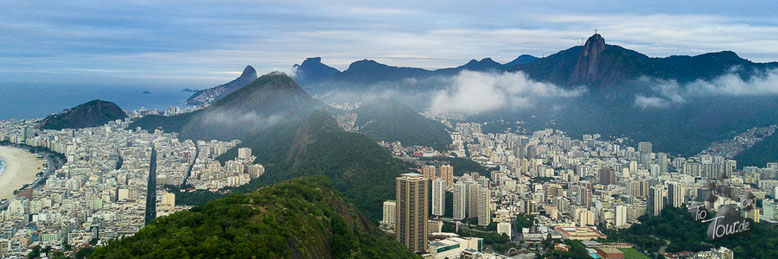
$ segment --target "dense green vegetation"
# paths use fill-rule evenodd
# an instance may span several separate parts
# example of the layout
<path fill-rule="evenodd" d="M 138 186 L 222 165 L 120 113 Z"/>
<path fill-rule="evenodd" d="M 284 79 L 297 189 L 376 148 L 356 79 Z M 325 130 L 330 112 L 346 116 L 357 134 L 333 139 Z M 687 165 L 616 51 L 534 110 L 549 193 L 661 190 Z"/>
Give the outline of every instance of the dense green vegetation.
<path fill-rule="evenodd" d="M 751 166 L 765 167 L 768 162 L 778 162 L 778 134 L 774 134 L 765 138 L 751 147 L 736 155 L 734 159 L 737 160 L 738 167 Z"/>
<path fill-rule="evenodd" d="M 306 175 L 324 175 L 333 181 L 335 187 L 369 219 L 374 222 L 379 222 L 381 215 L 383 201 L 395 198 L 395 178 L 401 174 L 409 171 L 410 165 L 392 157 L 387 151 L 376 144 L 373 140 L 362 134 L 346 132 L 340 128 L 331 116 L 323 111 L 318 111 L 306 119 L 277 125 L 252 138 L 245 140 L 239 147 L 250 146 L 258 158 L 255 162 L 263 164 L 266 170 L 265 174 L 246 185 L 231 189 L 234 192 L 249 192 L 266 185 Z M 201 191 L 190 193 L 182 193 L 176 196 L 177 203 L 195 205 L 201 204 L 218 195 Z M 217 159 L 223 162 L 237 157 L 237 146 Z"/>
<path fill-rule="evenodd" d="M 533 215 L 529 215 L 525 214 L 522 213 L 517 216 L 517 221 L 513 224 L 513 228 L 520 232 L 523 228 L 529 228 L 533 226 L 534 224 L 534 220 L 535 220 Z"/>
<path fill-rule="evenodd" d="M 764 223 L 752 223 L 753 229 L 751 235 L 734 237 L 714 241 L 707 238 L 706 233 L 708 225 L 694 221 L 685 208 L 679 208 L 665 207 L 659 217 L 644 215 L 639 218 L 641 224 L 635 224 L 629 228 L 617 231 L 607 230 L 605 232 L 609 241 L 624 241 L 636 244 L 638 249 L 647 253 L 655 253 L 665 244 L 665 240 L 670 242 L 666 249 L 669 252 L 690 251 L 694 252 L 708 250 L 714 247 L 724 246 L 735 251 L 735 258 L 778 258 L 778 230 Z"/>
<path fill-rule="evenodd" d="M 92 258 L 123 258 L 138 257 L 161 258 L 289 258 L 416 258 L 414 254 L 376 228 L 336 191 L 332 182 L 321 176 L 300 178 L 266 187 L 249 194 L 232 194 L 187 211 L 181 211 L 165 217 L 157 218 L 133 236 L 109 242 L 106 246 L 100 247 L 92 254 Z"/>
<path fill-rule="evenodd" d="M 359 131 L 378 141 L 400 141 L 405 146 L 410 146 L 419 145 L 432 147 L 438 150 L 448 150 L 452 141 L 448 132 L 448 127 L 437 121 L 425 118 L 412 109 L 397 101 L 392 99 L 378 99 L 364 105 L 355 110 L 357 117 L 355 126 L 359 127 Z"/>

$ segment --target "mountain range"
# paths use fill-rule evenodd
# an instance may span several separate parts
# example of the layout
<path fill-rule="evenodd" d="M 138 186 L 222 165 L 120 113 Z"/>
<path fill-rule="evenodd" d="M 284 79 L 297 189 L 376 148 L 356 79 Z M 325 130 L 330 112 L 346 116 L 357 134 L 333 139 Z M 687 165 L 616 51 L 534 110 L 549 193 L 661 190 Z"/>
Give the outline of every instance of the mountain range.
<path fill-rule="evenodd" d="M 457 67 L 432 70 L 409 67 L 398 67 L 382 64 L 372 60 L 361 60 L 351 63 L 346 70 L 340 71 L 320 62 L 321 58 L 311 58 L 293 68 L 301 72 L 297 76 L 305 79 L 301 84 L 316 94 L 323 94 L 328 90 L 341 90 L 359 84 L 364 88 L 372 84 L 390 81 L 399 81 L 410 78 L 419 79 L 437 76 L 449 76 L 464 70 L 474 71 L 523 72 L 535 81 L 552 83 L 557 85 L 570 87 L 580 85 L 586 85 L 594 88 L 611 86 L 644 76 L 678 81 L 682 83 L 697 80 L 708 80 L 729 72 L 735 67 L 739 75 L 747 78 L 778 66 L 778 62 L 764 63 L 757 63 L 741 58 L 733 52 L 726 51 L 690 56 L 677 55 L 661 58 L 649 57 L 636 51 L 630 50 L 617 45 L 608 45 L 600 34 L 593 34 L 583 46 L 575 46 L 543 58 L 539 58 L 525 54 L 508 63 L 500 64 L 489 58 L 474 60 Z"/>
<path fill-rule="evenodd" d="M 348 102 L 378 93 L 390 93 L 396 99 L 418 111 L 428 111 L 435 97 L 454 91 L 453 82 L 461 71 L 479 71 L 495 77 L 505 73 L 523 73 L 529 81 L 516 83 L 530 86 L 546 83 L 545 89 L 555 86 L 563 90 L 584 89 L 582 94 L 566 98 L 544 97 L 508 98 L 508 102 L 495 109 L 467 114 L 467 121 L 486 122 L 500 120 L 521 122 L 520 127 L 529 130 L 537 130 L 551 127 L 566 131 L 573 137 L 579 137 L 583 134 L 596 133 L 611 137 L 626 137 L 634 141 L 652 141 L 657 150 L 689 157 L 704 149 L 713 142 L 729 139 L 748 128 L 778 123 L 778 104 L 774 95 L 705 93 L 705 88 L 719 80 L 740 80 L 745 86 L 768 77 L 778 66 L 778 62 L 758 63 L 747 60 L 730 51 L 724 51 L 691 56 L 676 55 L 667 57 L 652 57 L 615 45 L 607 44 L 601 34 L 594 34 L 581 46 L 575 46 L 541 58 L 522 56 L 513 61 L 501 65 L 488 58 L 479 61 L 473 60 L 462 66 L 433 70 L 385 65 L 369 60 L 355 61 L 345 71 L 337 72 L 317 59 L 296 67 L 308 71 L 319 71 L 313 68 L 329 68 L 326 76 L 306 74 L 306 78 L 319 78 L 305 82 L 304 88 L 322 100 Z M 477 82 L 470 81 L 466 87 L 478 87 Z M 497 94 L 510 95 L 516 93 L 507 90 Z M 473 102 L 491 102 L 473 97 Z M 452 108 L 463 104 L 445 103 Z M 653 102 L 647 104 L 639 103 L 640 100 Z M 699 87 L 690 90 L 690 85 Z"/>

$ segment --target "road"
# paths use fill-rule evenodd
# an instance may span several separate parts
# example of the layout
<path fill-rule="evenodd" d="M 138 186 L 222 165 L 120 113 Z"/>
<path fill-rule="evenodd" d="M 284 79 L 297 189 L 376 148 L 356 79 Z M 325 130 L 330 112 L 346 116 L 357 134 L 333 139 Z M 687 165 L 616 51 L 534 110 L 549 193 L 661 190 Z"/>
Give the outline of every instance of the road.
<path fill-rule="evenodd" d="M 146 204 L 145 221 L 144 225 L 148 225 L 156 216 L 156 161 L 157 157 L 155 148 L 153 143 L 152 145 L 152 151 L 150 161 L 149 177 L 147 187 L 148 192 L 147 193 Z"/>
<path fill-rule="evenodd" d="M 191 174 L 191 172 L 196 161 L 199 155 L 199 145 L 198 147 L 196 140 L 195 143 L 196 150 L 194 159 L 193 159 L 191 164 L 190 164 L 185 177 L 182 183 L 182 186 L 185 186 L 187 183 L 187 181 Z"/>

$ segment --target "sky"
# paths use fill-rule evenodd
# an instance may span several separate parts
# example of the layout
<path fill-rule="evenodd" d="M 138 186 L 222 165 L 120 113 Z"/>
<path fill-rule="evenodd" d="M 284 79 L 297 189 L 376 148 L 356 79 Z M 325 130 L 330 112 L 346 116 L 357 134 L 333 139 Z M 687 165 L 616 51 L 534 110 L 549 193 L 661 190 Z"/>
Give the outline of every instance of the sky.
<path fill-rule="evenodd" d="M 342 70 L 355 60 L 372 59 L 385 64 L 433 69 L 458 66 L 470 60 L 490 57 L 502 64 L 522 54 L 546 56 L 581 43 L 596 30 L 603 36 L 608 44 L 616 44 L 651 56 L 692 55 L 725 50 L 734 51 L 744 58 L 758 62 L 778 61 L 778 3 L 771 1 L 748 3 L 741 1 L 571 1 L 543 1 L 539 3 L 522 1 L 368 1 L 360 2 L 338 1 L 126 1 L 77 1 L 0 1 L 0 86 L 40 84 L 126 85 L 130 86 L 206 88 L 226 82 L 237 77 L 246 65 L 253 65 L 260 74 L 275 71 L 288 71 L 308 57 L 322 57 L 322 62 Z"/>

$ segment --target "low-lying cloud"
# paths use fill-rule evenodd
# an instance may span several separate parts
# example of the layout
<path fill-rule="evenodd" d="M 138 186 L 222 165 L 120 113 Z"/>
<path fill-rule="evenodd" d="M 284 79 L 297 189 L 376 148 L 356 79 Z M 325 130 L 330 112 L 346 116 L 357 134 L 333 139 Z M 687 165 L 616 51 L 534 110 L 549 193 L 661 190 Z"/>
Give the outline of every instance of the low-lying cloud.
<path fill-rule="evenodd" d="M 450 84 L 433 95 L 429 112 L 433 114 L 444 114 L 448 113 L 469 114 L 492 111 L 505 108 L 524 108 L 532 106 L 537 98 L 576 97 L 586 92 L 586 88 L 564 89 L 553 84 L 533 81 L 528 76 L 521 72 L 509 73 L 493 73 L 462 71 L 451 79 Z"/>
<path fill-rule="evenodd" d="M 698 80 L 685 84 L 681 84 L 674 80 L 666 80 L 644 77 L 638 79 L 638 84 L 650 85 L 653 93 L 652 95 L 639 94 L 635 95 L 634 105 L 642 109 L 651 108 L 664 108 L 678 104 L 682 104 L 692 97 L 729 96 L 745 96 L 778 95 L 778 69 L 769 70 L 753 76 L 748 79 L 744 79 L 737 73 L 739 68 L 735 68 L 728 73 L 711 80 Z"/>
<path fill-rule="evenodd" d="M 261 129 L 266 128 L 280 122 L 284 121 L 284 116 L 280 115 L 262 115 L 255 112 L 242 113 L 238 113 L 227 111 L 218 111 L 216 112 L 207 113 L 200 122 L 202 124 L 211 126 L 216 125 L 227 128 L 232 128 L 234 127 L 248 129 Z"/>

